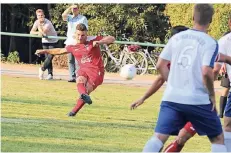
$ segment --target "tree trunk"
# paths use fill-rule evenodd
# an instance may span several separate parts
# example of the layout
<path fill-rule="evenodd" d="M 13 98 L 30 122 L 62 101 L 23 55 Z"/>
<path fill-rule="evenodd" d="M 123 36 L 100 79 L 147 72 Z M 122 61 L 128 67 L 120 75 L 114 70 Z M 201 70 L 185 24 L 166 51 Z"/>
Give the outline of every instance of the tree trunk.
<path fill-rule="evenodd" d="M 17 12 L 16 12 L 14 7 L 16 6 L 13 4 L 11 6 L 11 23 L 10 21 L 11 25 L 11 30 L 10 31 L 14 33 L 15 31 L 15 16 Z M 13 36 L 12 35 L 10 39 L 9 52 L 16 50 L 14 49 L 16 49 L 15 44 L 15 37 Z"/>

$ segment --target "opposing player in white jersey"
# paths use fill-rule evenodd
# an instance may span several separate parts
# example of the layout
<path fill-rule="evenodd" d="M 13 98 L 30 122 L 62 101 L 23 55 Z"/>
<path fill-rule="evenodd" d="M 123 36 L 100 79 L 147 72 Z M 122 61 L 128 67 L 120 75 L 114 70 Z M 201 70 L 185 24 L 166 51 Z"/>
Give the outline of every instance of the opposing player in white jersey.
<path fill-rule="evenodd" d="M 224 114 L 224 133 L 225 143 L 228 152 L 231 152 L 231 92 L 229 92 L 228 98 L 225 109 Z M 231 56 L 231 32 L 228 34 L 227 34 L 224 36 L 218 41 L 219 45 L 219 52 L 226 55 Z M 229 77 L 229 80 L 231 80 L 231 67 L 230 65 L 226 65 L 228 77 Z M 215 66 L 214 71 L 218 73 L 221 67 L 221 63 L 216 63 Z M 230 25 L 231 23 L 231 13 L 230 15 Z"/>
<path fill-rule="evenodd" d="M 224 144 L 224 138 L 220 121 L 216 113 L 215 96 L 213 81 L 214 80 L 213 69 L 214 63 L 217 56 L 218 48 L 217 42 L 208 35 L 206 33 L 211 22 L 214 11 L 212 5 L 206 4 L 196 4 L 194 8 L 193 18 L 194 24 L 193 29 L 188 30 L 175 35 L 169 41 L 162 52 L 158 61 L 157 67 L 165 81 L 168 81 L 166 89 L 164 93 L 154 136 L 147 142 L 142 152 L 159 152 L 163 145 L 167 140 L 170 135 L 176 135 L 185 124 L 190 121 L 193 125 L 199 135 L 207 135 L 212 145 L 212 151 L 226 152 L 227 150 Z M 167 66 L 170 61 L 171 63 L 170 72 Z"/>

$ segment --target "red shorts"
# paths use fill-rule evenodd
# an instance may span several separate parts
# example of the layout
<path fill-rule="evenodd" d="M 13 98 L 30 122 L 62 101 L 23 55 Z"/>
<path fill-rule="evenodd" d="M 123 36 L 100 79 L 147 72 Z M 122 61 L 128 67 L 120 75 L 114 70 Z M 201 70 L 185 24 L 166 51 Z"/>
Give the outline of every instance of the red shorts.
<path fill-rule="evenodd" d="M 94 89 L 98 86 L 102 84 L 104 79 L 104 70 L 96 69 L 88 69 L 80 68 L 77 72 L 77 76 L 85 76 L 83 77 L 87 78 L 87 82 L 91 84 L 93 86 L 93 90 Z"/>
<path fill-rule="evenodd" d="M 193 136 L 196 134 L 195 128 L 194 130 L 192 123 L 191 125 L 191 122 L 187 122 L 185 126 L 184 127 L 185 130 Z"/>

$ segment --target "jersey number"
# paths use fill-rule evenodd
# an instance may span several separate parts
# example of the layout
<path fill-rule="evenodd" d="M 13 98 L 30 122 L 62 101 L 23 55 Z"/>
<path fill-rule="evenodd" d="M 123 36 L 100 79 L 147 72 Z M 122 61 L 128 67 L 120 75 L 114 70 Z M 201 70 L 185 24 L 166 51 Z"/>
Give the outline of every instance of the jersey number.
<path fill-rule="evenodd" d="M 186 46 L 188 47 L 183 48 L 183 50 L 181 51 L 177 61 L 177 63 L 181 70 L 186 70 L 191 66 L 192 62 L 192 55 L 195 54 L 193 50 L 195 49 L 191 46 Z"/>

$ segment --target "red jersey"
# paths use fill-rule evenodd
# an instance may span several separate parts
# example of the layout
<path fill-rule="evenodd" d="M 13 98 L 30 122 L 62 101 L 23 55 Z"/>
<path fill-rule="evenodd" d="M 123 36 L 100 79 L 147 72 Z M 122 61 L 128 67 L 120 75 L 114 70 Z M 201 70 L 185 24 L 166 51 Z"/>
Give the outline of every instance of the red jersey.
<path fill-rule="evenodd" d="M 92 39 L 85 44 L 83 44 L 69 45 L 65 47 L 68 52 L 72 53 L 75 58 L 78 62 L 78 64 L 81 70 L 83 67 L 83 69 L 87 68 L 87 69 L 91 68 L 100 70 L 104 70 L 104 66 L 103 61 L 101 55 L 100 48 L 98 47 L 93 47 L 93 41 L 98 41 L 102 39 L 104 37 L 100 36 L 96 36 L 96 37 Z M 88 38 L 90 38 L 89 36 Z"/>

